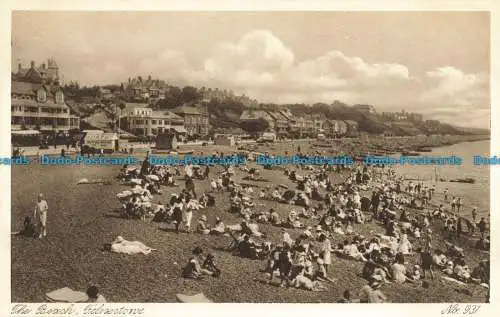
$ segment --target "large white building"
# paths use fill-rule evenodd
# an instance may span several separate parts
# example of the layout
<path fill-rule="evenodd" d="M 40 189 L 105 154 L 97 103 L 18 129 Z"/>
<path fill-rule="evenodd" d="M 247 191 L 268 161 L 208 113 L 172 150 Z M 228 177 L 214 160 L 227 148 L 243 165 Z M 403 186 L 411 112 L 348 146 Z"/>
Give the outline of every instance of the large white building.
<path fill-rule="evenodd" d="M 140 136 L 152 136 L 173 129 L 179 133 L 186 133 L 186 129 L 184 127 L 184 119 L 170 111 L 156 111 L 148 107 L 148 105 L 144 103 L 127 103 L 124 109 L 123 109 L 121 117 L 122 127 L 130 132 Z"/>
<path fill-rule="evenodd" d="M 18 130 L 29 129 L 43 131 L 66 132 L 72 129 L 79 129 L 80 118 L 70 113 L 70 109 L 64 99 L 64 93 L 58 85 L 48 85 L 17 81 L 13 81 L 11 87 L 11 130 Z"/>

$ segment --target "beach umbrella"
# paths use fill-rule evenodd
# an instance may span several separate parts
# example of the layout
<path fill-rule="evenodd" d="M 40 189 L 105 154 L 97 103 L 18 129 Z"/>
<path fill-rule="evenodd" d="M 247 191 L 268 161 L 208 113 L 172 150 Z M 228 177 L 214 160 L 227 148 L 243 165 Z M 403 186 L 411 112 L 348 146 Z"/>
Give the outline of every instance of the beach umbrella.
<path fill-rule="evenodd" d="M 147 175 L 147 178 L 154 181 L 159 181 L 159 177 L 156 175 Z"/>
<path fill-rule="evenodd" d="M 291 190 L 287 190 L 283 195 L 283 197 L 285 200 L 289 200 L 293 199 L 296 195 L 295 191 Z"/>

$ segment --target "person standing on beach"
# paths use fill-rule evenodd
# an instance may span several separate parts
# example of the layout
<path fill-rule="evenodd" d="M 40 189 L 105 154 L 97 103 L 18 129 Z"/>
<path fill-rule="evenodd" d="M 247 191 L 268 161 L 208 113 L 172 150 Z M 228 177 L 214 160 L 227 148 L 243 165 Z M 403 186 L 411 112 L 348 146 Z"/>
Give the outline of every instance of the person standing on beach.
<path fill-rule="evenodd" d="M 448 200 L 448 188 L 445 188 L 444 193 L 443 191 L 444 197 L 444 201 L 447 202 Z"/>
<path fill-rule="evenodd" d="M 47 202 L 43 199 L 43 195 L 41 192 L 38 197 L 38 199 L 37 203 L 35 207 L 34 218 L 37 221 L 40 228 L 39 238 L 46 237 L 47 234 L 46 227 L 47 216 L 48 206 Z"/>
<path fill-rule="evenodd" d="M 143 162 L 141 167 L 140 174 L 143 176 L 145 176 L 149 174 L 150 163 L 149 160 L 149 152 L 147 152 L 146 155 L 146 157 Z"/>
<path fill-rule="evenodd" d="M 457 200 L 456 204 L 457 212 L 458 213 L 460 213 L 460 209 L 463 204 L 462 200 L 463 199 L 459 197 Z"/>
<path fill-rule="evenodd" d="M 476 225 L 477 209 L 477 207 L 473 207 L 472 212 L 472 214 L 473 224 Z"/>
<path fill-rule="evenodd" d="M 456 203 L 457 201 L 455 197 L 453 197 L 451 203 L 451 209 L 452 213 L 455 213 L 456 209 Z"/>
<path fill-rule="evenodd" d="M 477 226 L 478 226 L 480 232 L 481 238 L 484 238 L 486 229 L 486 222 L 484 217 L 482 217 L 480 221 Z"/>

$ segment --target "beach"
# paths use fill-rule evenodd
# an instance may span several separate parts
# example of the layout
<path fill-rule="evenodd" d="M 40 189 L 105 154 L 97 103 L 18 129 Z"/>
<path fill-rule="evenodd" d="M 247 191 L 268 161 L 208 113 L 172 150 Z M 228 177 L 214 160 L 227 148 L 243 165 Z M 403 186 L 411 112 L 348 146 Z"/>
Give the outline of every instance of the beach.
<path fill-rule="evenodd" d="M 65 286 L 75 289 L 84 289 L 91 283 L 95 283 L 110 302 L 174 302 L 176 293 L 193 294 L 202 292 L 215 302 L 299 302 L 322 303 L 335 302 L 347 288 L 356 294 L 366 283 L 360 276 L 363 263 L 335 257 L 331 267 L 331 275 L 338 280 L 324 292 L 311 292 L 289 288 L 279 288 L 259 282 L 265 275 L 259 271 L 265 267 L 264 261 L 250 260 L 234 256 L 222 250 L 228 246 L 232 239 L 224 236 L 205 236 L 197 234 L 175 234 L 172 225 L 147 221 L 122 219 L 116 211 L 121 206 L 115 197 L 117 193 L 129 188 L 115 180 L 120 167 L 104 166 L 35 166 L 12 166 L 12 231 L 18 230 L 24 217 L 32 215 L 36 196 L 40 192 L 44 193 L 49 206 L 48 237 L 41 240 L 12 237 L 12 302 L 42 302 L 45 293 Z M 426 289 L 410 284 L 384 286 L 383 291 L 393 302 L 484 302 L 484 291 L 479 286 L 471 295 L 461 292 L 457 285 L 438 279 L 430 281 L 430 287 Z M 195 245 L 214 252 L 223 273 L 220 279 L 188 280 L 180 278 L 181 269 Z M 489 181 L 484 171 L 474 174 L 466 173 L 479 181 L 475 184 L 437 183 L 438 193 L 436 202 L 440 201 L 440 188 L 447 186 L 451 192 L 464 197 L 465 204 L 464 213 L 469 213 L 471 205 L 477 205 L 485 216 L 489 209 Z M 112 242 L 119 235 L 129 240 L 139 240 L 158 250 L 147 256 L 135 256 L 112 254 L 101 250 L 103 244 Z M 226 224 L 240 223 L 238 215 L 228 213 L 229 198 L 227 193 L 214 193 L 217 205 L 195 213 L 194 221 L 204 214 L 212 224 L 216 217 L 222 217 Z M 252 182 L 256 187 L 256 192 L 268 185 L 272 187 L 282 184 L 292 188 L 296 186 L 279 170 L 264 170 L 258 167 L 269 182 Z M 471 268 L 480 260 L 490 256 L 473 249 L 473 241 L 464 237 L 456 243 L 464 248 Z M 285 218 L 290 210 L 301 208 L 270 201 L 255 200 L 260 210 L 274 208 Z M 375 223 L 355 224 L 354 231 L 368 236 L 383 229 Z M 180 188 L 165 187 L 162 194 L 155 196 L 154 202 L 165 201 L 175 192 L 179 192 L 183 187 L 182 177 L 177 178 Z M 285 143 L 262 147 L 271 152 L 294 151 L 298 143 Z M 280 241 L 280 230 L 268 224 L 258 224 L 271 240 Z M 81 178 L 110 180 L 112 185 L 93 184 L 76 185 Z M 428 175 L 421 170 L 406 169 L 398 171 L 405 175 Z M 201 192 L 209 189 L 209 181 L 196 181 L 197 191 Z M 293 239 L 302 231 L 290 228 L 290 234 Z M 344 237 L 334 235 L 331 243 L 340 243 Z M 448 148 L 435 149 L 432 154 L 455 150 Z M 452 177 L 463 177 L 444 170 L 440 173 Z M 242 173 L 236 172 L 235 181 L 249 183 L 241 180 Z M 418 167 L 428 170 L 429 177 L 434 173 L 433 167 Z M 341 182 L 339 175 L 331 175 L 335 182 Z M 302 143 L 303 151 L 308 151 L 306 143 Z M 484 149 L 485 144 L 479 144 L 477 150 Z M 469 155 L 457 151 L 454 155 Z M 204 153 L 210 153 L 209 149 L 204 148 Z M 443 241 L 436 241 L 438 247 Z"/>

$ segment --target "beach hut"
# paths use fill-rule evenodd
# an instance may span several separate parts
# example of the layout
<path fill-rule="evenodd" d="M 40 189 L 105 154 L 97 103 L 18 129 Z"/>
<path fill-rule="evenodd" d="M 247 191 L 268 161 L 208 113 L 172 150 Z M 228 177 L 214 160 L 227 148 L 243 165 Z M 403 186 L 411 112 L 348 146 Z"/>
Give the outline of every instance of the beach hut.
<path fill-rule="evenodd" d="M 172 150 L 177 149 L 178 144 L 174 133 L 162 133 L 157 135 L 156 140 L 156 149 L 159 150 Z"/>
<path fill-rule="evenodd" d="M 118 151 L 119 147 L 119 138 L 118 134 L 114 133 L 87 133 L 84 138 L 84 144 L 91 148 L 99 150 L 101 149 L 105 152 L 111 152 Z"/>
<path fill-rule="evenodd" d="M 214 143 L 215 145 L 228 146 L 232 147 L 235 146 L 235 140 L 234 136 L 230 135 L 231 136 L 225 135 L 217 135 L 216 137 L 215 135 Z"/>

